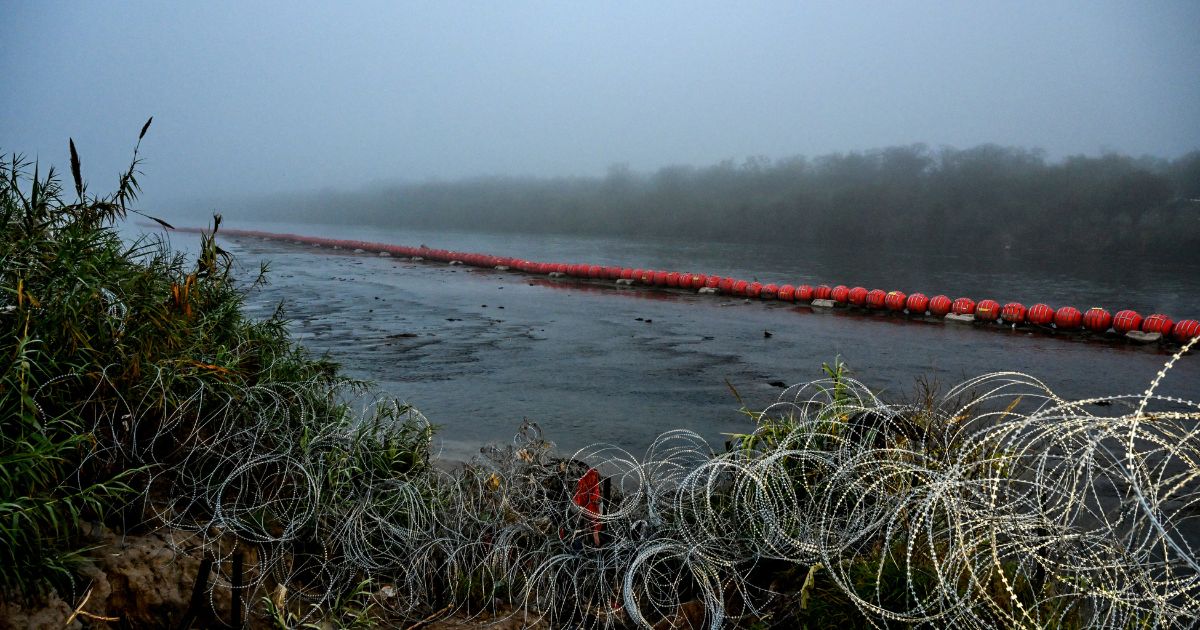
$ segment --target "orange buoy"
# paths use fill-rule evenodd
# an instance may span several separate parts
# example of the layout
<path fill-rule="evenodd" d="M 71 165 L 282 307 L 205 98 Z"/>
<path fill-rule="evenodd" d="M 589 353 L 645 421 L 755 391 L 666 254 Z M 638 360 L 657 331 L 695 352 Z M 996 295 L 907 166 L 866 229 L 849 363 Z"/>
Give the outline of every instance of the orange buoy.
<path fill-rule="evenodd" d="M 879 289 L 875 289 L 868 292 L 866 298 L 866 304 L 868 308 L 877 310 L 883 308 L 886 297 L 886 293 Z"/>
<path fill-rule="evenodd" d="M 731 291 L 733 295 L 738 296 L 746 296 L 746 290 L 749 285 L 748 281 L 742 280 L 736 280 L 733 284 Z"/>
<path fill-rule="evenodd" d="M 953 301 L 951 309 L 953 313 L 960 315 L 973 315 L 975 311 L 976 307 L 975 301 L 967 297 L 960 297 Z"/>
<path fill-rule="evenodd" d="M 952 301 L 947 296 L 939 294 L 929 299 L 928 307 L 929 313 L 936 317 L 943 317 L 950 312 L 952 305 Z"/>
<path fill-rule="evenodd" d="M 807 303 L 812 301 L 816 296 L 816 292 L 812 286 L 805 284 L 797 286 L 796 288 L 794 296 L 795 301 Z M 829 286 L 824 288 L 828 290 Z M 824 297 L 823 299 L 828 299 L 828 297 Z"/>
<path fill-rule="evenodd" d="M 762 286 L 759 296 L 763 299 L 776 299 L 778 292 L 778 286 L 774 284 L 767 284 Z"/>
<path fill-rule="evenodd" d="M 850 304 L 857 306 L 864 306 L 868 294 L 868 290 L 861 286 L 857 286 L 849 289 L 847 297 Z"/>
<path fill-rule="evenodd" d="M 690 278 L 689 288 L 694 290 L 702 288 L 706 286 L 707 278 L 705 274 L 692 274 Z"/>
<path fill-rule="evenodd" d="M 1186 343 L 1194 337 L 1200 336 L 1200 321 L 1192 320 L 1180 320 L 1173 325 L 1171 337 L 1179 343 Z"/>
<path fill-rule="evenodd" d="M 635 270 L 628 268 L 622 268 L 620 271 L 620 279 L 631 280 L 635 277 L 634 276 Z"/>
<path fill-rule="evenodd" d="M 827 285 L 822 284 L 814 288 L 814 299 L 829 300 L 832 296 L 832 288 Z"/>
<path fill-rule="evenodd" d="M 1080 328 L 1082 321 L 1082 314 L 1076 308 L 1069 306 L 1059 307 L 1054 316 L 1054 324 L 1057 329 L 1068 330 L 1074 330 Z"/>
<path fill-rule="evenodd" d="M 653 271 L 653 284 L 656 286 L 666 286 L 669 273 L 665 271 Z"/>
<path fill-rule="evenodd" d="M 720 279 L 718 285 L 718 290 L 724 294 L 729 294 L 733 292 L 733 287 L 738 281 L 735 279 L 726 277 Z"/>
<path fill-rule="evenodd" d="M 604 268 L 604 272 L 603 277 L 612 280 L 620 279 L 623 269 L 617 266 L 608 266 Z"/>
<path fill-rule="evenodd" d="M 1093 307 L 1084 314 L 1082 320 L 1083 326 L 1087 329 L 1093 332 L 1103 333 L 1108 331 L 1112 323 L 1113 319 L 1108 311 L 1099 307 Z"/>
<path fill-rule="evenodd" d="M 994 300 L 986 299 L 980 301 L 976 306 L 974 315 L 978 321 L 994 322 L 1000 318 L 1001 310 L 1000 304 Z"/>
<path fill-rule="evenodd" d="M 722 280 L 721 276 L 708 275 L 705 282 L 705 287 L 710 288 L 718 288 Z"/>
<path fill-rule="evenodd" d="M 795 298 L 795 287 L 789 284 L 785 284 L 780 286 L 777 293 L 777 299 L 783 301 L 792 302 Z"/>
<path fill-rule="evenodd" d="M 591 279 L 597 279 L 601 278 L 604 274 L 603 267 L 596 265 L 591 265 L 587 267 L 587 277 Z"/>
<path fill-rule="evenodd" d="M 1026 318 L 1029 323 L 1037 325 L 1045 326 L 1051 323 L 1054 319 L 1055 311 L 1050 307 L 1043 303 L 1039 303 L 1030 307 L 1026 314 Z"/>
<path fill-rule="evenodd" d="M 1001 319 L 1006 322 L 1015 324 L 1024 323 L 1026 316 L 1026 308 L 1021 303 L 1013 302 L 1005 304 L 1001 311 Z"/>
<path fill-rule="evenodd" d="M 884 298 L 884 304 L 888 310 L 895 312 L 899 312 L 904 310 L 906 303 L 907 297 L 905 293 L 898 291 L 889 291 Z"/>
<path fill-rule="evenodd" d="M 1140 330 L 1142 322 L 1142 317 L 1136 311 L 1130 310 L 1123 310 L 1116 313 L 1113 318 L 1112 327 L 1118 333 L 1123 334 L 1132 331 Z"/>
<path fill-rule="evenodd" d="M 920 292 L 916 292 L 908 296 L 905 302 L 905 308 L 910 315 L 924 316 L 928 309 L 930 300 L 927 296 Z"/>
<path fill-rule="evenodd" d="M 745 292 L 746 296 L 752 298 L 759 298 L 763 285 L 756 281 L 751 283 L 746 287 Z"/>
<path fill-rule="evenodd" d="M 1142 325 L 1142 331 L 1148 333 L 1161 333 L 1164 337 L 1169 334 L 1173 327 L 1173 323 L 1171 319 L 1165 315 L 1161 314 L 1151 314 L 1144 319 Z"/>
<path fill-rule="evenodd" d="M 849 287 L 842 285 L 836 285 L 831 291 L 830 295 L 832 300 L 840 304 L 846 304 L 848 301 Z"/>
<path fill-rule="evenodd" d="M 680 273 L 676 272 L 668 272 L 666 276 L 665 286 L 675 288 L 679 286 Z"/>

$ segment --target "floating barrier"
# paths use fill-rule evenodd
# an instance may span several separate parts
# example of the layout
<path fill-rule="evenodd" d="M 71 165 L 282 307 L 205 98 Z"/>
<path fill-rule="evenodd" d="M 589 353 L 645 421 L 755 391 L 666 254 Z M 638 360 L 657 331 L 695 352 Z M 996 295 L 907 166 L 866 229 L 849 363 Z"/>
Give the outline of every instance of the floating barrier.
<path fill-rule="evenodd" d="M 996 300 L 986 299 L 978 302 L 975 309 L 975 315 L 977 320 L 983 322 L 994 322 L 1000 318 L 1001 306 Z"/>
<path fill-rule="evenodd" d="M 1141 315 L 1132 310 L 1123 310 L 1116 313 L 1113 320 L 1112 327 L 1117 333 L 1124 334 L 1133 331 L 1137 331 L 1141 329 L 1142 319 Z"/>
<path fill-rule="evenodd" d="M 849 303 L 855 306 L 864 306 L 868 295 L 868 290 L 861 286 L 857 286 L 848 290 L 848 297 Z"/>
<path fill-rule="evenodd" d="M 1099 307 L 1093 307 L 1086 312 L 1083 316 L 1083 323 L 1084 327 L 1093 332 L 1102 333 L 1108 331 L 1112 324 L 1113 319 L 1107 310 Z"/>
<path fill-rule="evenodd" d="M 848 304 L 848 299 L 851 289 L 843 285 L 837 285 L 832 289 L 831 298 L 834 302 L 843 305 Z"/>
<path fill-rule="evenodd" d="M 1026 310 L 1025 306 L 1017 302 L 1009 302 L 1001 309 L 1001 318 L 1004 322 L 1012 324 L 1020 324 L 1025 322 L 1026 318 Z"/>
<path fill-rule="evenodd" d="M 918 292 L 909 295 L 905 302 L 905 308 L 910 313 L 917 314 L 927 312 L 930 303 L 930 299 L 922 293 Z"/>
<path fill-rule="evenodd" d="M 1195 337 L 1200 336 L 1200 321 L 1192 320 L 1182 320 L 1175 323 L 1172 330 L 1172 338 L 1179 343 L 1186 343 Z"/>
<path fill-rule="evenodd" d="M 937 295 L 929 300 L 929 313 L 936 317 L 943 317 L 950 313 L 953 304 L 947 296 L 943 295 Z"/>
<path fill-rule="evenodd" d="M 1145 318 L 1142 325 L 1142 332 L 1151 333 L 1156 333 L 1165 336 L 1169 335 L 1173 327 L 1173 321 L 1168 317 L 1161 314 L 1152 314 Z"/>
<path fill-rule="evenodd" d="M 1038 303 L 1030 307 L 1026 315 L 1027 321 L 1032 324 L 1040 326 L 1047 326 L 1053 322 L 1055 311 L 1047 305 L 1042 303 Z"/>
<path fill-rule="evenodd" d="M 1028 308 L 1018 302 L 1000 303 L 989 298 L 977 302 L 965 296 L 952 300 L 947 295 L 936 295 L 931 298 L 920 292 L 887 291 L 859 286 L 801 285 L 764 283 L 708 274 L 574 263 L 544 262 L 476 253 L 348 240 L 246 230 L 226 229 L 221 232 L 225 236 L 259 238 L 354 252 L 506 270 L 545 276 L 577 278 L 585 281 L 607 280 L 649 286 L 822 306 L 855 307 L 918 318 L 930 316 L 937 318 L 955 317 L 982 325 L 1030 326 L 1053 332 L 1071 332 L 1123 336 L 1141 342 L 1160 340 L 1183 344 L 1200 335 L 1200 320 L 1186 319 L 1175 322 L 1167 315 L 1155 313 L 1144 317 L 1134 310 L 1121 310 L 1112 315 L 1103 307 L 1091 307 L 1085 314 L 1070 305 L 1056 309 L 1040 302 Z M 183 232 L 204 232 L 197 228 L 175 228 Z"/>
<path fill-rule="evenodd" d="M 1057 310 L 1055 314 L 1054 321 L 1055 327 L 1059 329 L 1070 330 L 1075 330 L 1080 328 L 1082 321 L 1082 315 L 1075 307 L 1065 306 Z"/>

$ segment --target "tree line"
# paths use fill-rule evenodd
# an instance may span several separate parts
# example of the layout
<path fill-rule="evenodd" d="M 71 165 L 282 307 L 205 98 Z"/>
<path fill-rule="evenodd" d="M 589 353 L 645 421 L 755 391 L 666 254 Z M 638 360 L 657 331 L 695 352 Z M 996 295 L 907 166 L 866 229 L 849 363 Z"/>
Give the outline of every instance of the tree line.
<path fill-rule="evenodd" d="M 668 166 L 651 173 L 638 173 L 621 164 L 610 167 L 605 177 L 534 178 L 530 177 L 493 177 L 385 185 L 358 191 L 284 194 L 257 199 L 248 208 L 257 218 L 320 222 L 337 215 L 339 221 L 395 227 L 682 238 L 754 243 L 832 242 L 873 249 L 935 248 L 947 252 L 1023 251 L 1091 255 L 1108 252 L 1196 258 L 1200 247 L 1200 150 L 1173 160 L 1108 154 L 1097 157 L 1076 156 L 1050 162 L 1041 151 L 987 144 L 963 150 L 915 145 L 805 158 L 728 160 L 708 167 Z"/>

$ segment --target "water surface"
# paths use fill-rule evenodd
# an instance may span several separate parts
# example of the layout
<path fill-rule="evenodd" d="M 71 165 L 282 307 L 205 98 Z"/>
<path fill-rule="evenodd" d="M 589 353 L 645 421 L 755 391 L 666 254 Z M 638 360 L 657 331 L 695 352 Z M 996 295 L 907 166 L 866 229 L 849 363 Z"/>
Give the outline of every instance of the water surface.
<path fill-rule="evenodd" d="M 565 451 L 603 440 L 640 452 L 660 431 L 689 427 L 720 444 L 725 434 L 750 428 L 728 386 L 732 385 L 751 409 L 765 407 L 781 393 L 778 383 L 794 384 L 822 377 L 821 364 L 841 357 L 861 380 L 892 398 L 912 395 L 919 377 L 949 385 L 986 371 L 1011 370 L 1031 373 L 1068 398 L 1141 392 L 1170 355 L 1158 349 L 937 322 L 915 322 L 882 314 L 864 315 L 771 302 L 614 288 L 608 283 L 557 282 L 526 275 L 301 247 L 285 243 L 240 238 L 223 240 L 248 274 L 262 260 L 271 261 L 271 283 L 250 295 L 251 311 L 264 314 L 282 300 L 299 339 L 317 352 L 328 352 L 354 375 L 370 379 L 414 405 L 439 426 L 446 456 L 467 457 L 482 443 L 508 440 L 525 417 L 537 421 Z M 1015 259 L 1000 252 L 964 258 L 871 253 L 868 248 L 759 248 L 728 244 L 365 229 L 356 227 L 241 223 L 233 227 L 491 253 L 546 261 L 583 262 L 713 273 L 779 283 L 830 283 L 1018 301 L 1167 313 L 1177 318 L 1200 315 L 1200 282 L 1195 268 L 1163 268 L 1142 261 L 1067 261 Z M 1200 393 L 1200 362 L 1187 356 L 1162 386 L 1164 392 L 1193 399 Z M 175 245 L 189 245 L 194 235 L 174 235 Z"/>

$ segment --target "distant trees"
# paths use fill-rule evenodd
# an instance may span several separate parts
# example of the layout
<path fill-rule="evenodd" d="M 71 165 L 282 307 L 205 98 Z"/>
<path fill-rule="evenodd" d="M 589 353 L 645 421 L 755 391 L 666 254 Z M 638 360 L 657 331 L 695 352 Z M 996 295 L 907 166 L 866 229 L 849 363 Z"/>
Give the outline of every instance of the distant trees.
<path fill-rule="evenodd" d="M 849 244 L 869 243 L 872 248 L 939 248 L 946 251 L 1004 249 L 1087 254 L 1117 248 L 1128 252 L 1197 257 L 1200 237 L 1200 150 L 1174 160 L 1108 154 L 1098 157 L 1074 156 L 1051 164 L 1041 151 L 987 144 L 964 150 L 915 145 L 861 152 L 839 153 L 813 158 L 727 160 L 708 167 L 668 166 L 649 174 L 634 173 L 627 165 L 613 165 L 603 178 L 488 177 L 449 182 L 401 184 L 361 191 L 271 197 L 252 204 L 264 218 L 321 221 L 335 211 L 340 218 L 367 224 L 429 228 L 464 228 L 499 231 L 655 236 L 728 241 L 801 243 L 833 240 Z"/>

